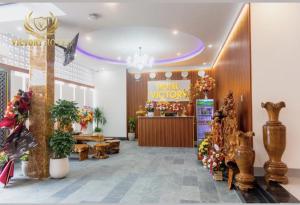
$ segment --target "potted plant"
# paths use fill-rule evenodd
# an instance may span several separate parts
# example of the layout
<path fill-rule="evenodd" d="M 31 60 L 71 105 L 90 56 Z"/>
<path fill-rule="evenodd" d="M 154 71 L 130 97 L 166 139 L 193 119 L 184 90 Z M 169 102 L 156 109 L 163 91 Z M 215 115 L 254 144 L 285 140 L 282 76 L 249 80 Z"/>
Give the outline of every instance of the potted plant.
<path fill-rule="evenodd" d="M 96 124 L 95 132 L 100 133 L 102 132 L 102 128 L 98 126 L 100 125 L 98 124 L 101 124 L 103 127 L 107 122 L 106 117 L 104 115 L 103 109 L 102 111 L 100 108 L 95 108 L 94 113 L 94 120 Z"/>
<path fill-rule="evenodd" d="M 29 152 L 25 152 L 20 158 L 21 162 L 21 168 L 23 176 L 27 177 L 28 175 L 28 164 L 29 156 Z"/>
<path fill-rule="evenodd" d="M 88 129 L 88 127 L 93 121 L 93 115 L 94 115 L 92 110 L 93 109 L 87 106 L 83 107 L 85 108 L 80 109 L 79 114 L 78 112 L 80 120 L 81 132 L 84 134 L 90 134 L 89 131 L 93 132 L 91 131 L 93 130 Z"/>
<path fill-rule="evenodd" d="M 76 103 L 72 101 L 62 100 L 57 100 L 55 104 L 50 110 L 51 118 L 56 124 L 56 128 L 59 129 L 63 129 L 66 131 L 72 132 L 73 131 L 72 127 L 72 123 L 77 122 L 79 122 L 78 110 L 77 103 Z"/>
<path fill-rule="evenodd" d="M 71 134 L 72 133 L 61 131 L 63 130 L 55 130 L 53 134 L 50 138 L 49 145 L 52 152 L 52 155 L 50 161 L 50 176 L 53 178 L 62 178 L 66 176 L 68 174 L 69 170 L 69 162 L 68 157 L 71 153 L 75 142 Z"/>
<path fill-rule="evenodd" d="M 161 102 L 160 101 L 157 105 L 156 109 L 160 111 L 160 116 L 163 116 L 161 117 L 165 116 L 165 113 L 168 109 L 168 105 L 169 107 L 168 103 Z"/>
<path fill-rule="evenodd" d="M 63 178 L 68 174 L 69 170 L 69 162 L 68 157 L 72 151 L 75 142 L 69 128 L 72 123 L 79 121 L 78 110 L 75 103 L 70 101 L 62 100 L 58 100 L 54 106 L 50 109 L 51 119 L 57 123 L 56 129 L 50 138 L 49 142 L 49 146 L 52 153 L 50 160 L 50 176 L 53 178 Z"/>
<path fill-rule="evenodd" d="M 129 141 L 134 141 L 135 139 L 135 135 L 136 123 L 136 119 L 134 117 L 130 117 L 128 120 L 129 131 L 128 136 Z"/>
<path fill-rule="evenodd" d="M 145 108 L 147 112 L 147 116 L 149 117 L 153 117 L 154 115 L 155 106 L 153 102 L 148 100 L 145 105 Z"/>

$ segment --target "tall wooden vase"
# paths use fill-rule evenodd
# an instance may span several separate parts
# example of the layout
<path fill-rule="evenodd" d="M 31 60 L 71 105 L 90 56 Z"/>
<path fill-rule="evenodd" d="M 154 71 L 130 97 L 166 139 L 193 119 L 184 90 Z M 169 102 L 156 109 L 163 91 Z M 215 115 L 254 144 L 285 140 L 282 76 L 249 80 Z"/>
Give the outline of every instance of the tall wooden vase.
<path fill-rule="evenodd" d="M 255 158 L 255 153 L 252 147 L 253 147 L 253 138 L 254 134 L 253 132 L 249 132 L 245 133 L 240 131 L 238 132 L 237 133 L 238 141 L 238 145 L 235 151 L 235 160 L 239 169 L 239 173 L 235 176 L 236 181 L 236 185 L 240 190 L 245 191 L 246 191 L 253 188 L 254 177 L 253 172 L 253 166 Z"/>
<path fill-rule="evenodd" d="M 285 176 L 288 170 L 287 165 L 281 161 L 282 156 L 284 152 L 286 145 L 286 129 L 284 125 L 278 120 L 280 110 L 286 106 L 284 102 L 275 103 L 269 102 L 265 102 L 267 103 L 262 103 L 262 107 L 266 109 L 269 117 L 269 119 L 263 127 L 263 137 L 264 145 L 270 159 L 264 164 L 264 168 L 266 172 L 265 177 L 266 182 L 273 181 L 284 184 L 288 184 L 288 178 Z"/>

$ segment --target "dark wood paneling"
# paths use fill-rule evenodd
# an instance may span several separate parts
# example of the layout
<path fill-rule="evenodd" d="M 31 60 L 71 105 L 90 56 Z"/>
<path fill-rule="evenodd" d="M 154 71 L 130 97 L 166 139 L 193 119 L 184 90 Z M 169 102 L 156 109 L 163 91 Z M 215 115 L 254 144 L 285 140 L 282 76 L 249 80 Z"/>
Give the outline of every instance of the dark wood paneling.
<path fill-rule="evenodd" d="M 172 147 L 194 147 L 194 117 L 138 117 L 138 129 L 139 137 L 138 142 L 140 146 L 149 146 Z"/>
<path fill-rule="evenodd" d="M 215 98 L 217 105 L 221 105 L 225 96 L 226 96 L 229 91 L 233 92 L 236 104 L 239 123 L 240 129 L 243 131 L 248 131 L 252 130 L 252 107 L 251 84 L 251 44 L 250 37 L 251 39 L 250 28 L 250 10 L 248 5 L 246 5 L 241 12 L 239 17 L 236 22 L 236 23 L 228 37 L 227 43 L 225 43 L 220 55 L 213 68 L 216 81 Z"/>

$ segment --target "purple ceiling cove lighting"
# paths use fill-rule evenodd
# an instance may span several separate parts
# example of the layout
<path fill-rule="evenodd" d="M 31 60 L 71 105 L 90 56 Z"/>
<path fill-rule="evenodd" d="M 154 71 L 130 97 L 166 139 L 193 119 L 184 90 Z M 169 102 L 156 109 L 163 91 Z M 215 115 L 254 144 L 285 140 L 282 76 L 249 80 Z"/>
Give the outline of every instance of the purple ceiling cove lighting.
<path fill-rule="evenodd" d="M 178 57 L 172 58 L 155 60 L 154 63 L 154 65 L 160 65 L 174 63 L 184 61 L 192 58 L 196 56 L 202 52 L 203 51 L 205 47 L 201 40 L 200 42 L 199 40 L 198 46 L 196 49 L 188 53 L 182 55 Z M 119 60 L 94 54 L 89 52 L 78 46 L 77 47 L 77 51 L 91 58 L 101 61 L 113 64 L 126 65 L 127 63 L 127 62 L 123 60 Z"/>

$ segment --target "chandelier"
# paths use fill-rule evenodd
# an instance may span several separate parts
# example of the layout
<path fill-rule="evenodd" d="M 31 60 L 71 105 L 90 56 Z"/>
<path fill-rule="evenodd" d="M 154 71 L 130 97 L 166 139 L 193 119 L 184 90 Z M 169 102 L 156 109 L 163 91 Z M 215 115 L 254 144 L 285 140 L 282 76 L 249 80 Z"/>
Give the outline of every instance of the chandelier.
<path fill-rule="evenodd" d="M 142 47 L 138 47 L 138 51 L 137 51 L 132 58 L 130 55 L 127 59 L 127 66 L 131 68 L 136 68 L 140 70 L 141 70 L 145 67 L 152 67 L 154 62 L 154 58 L 142 53 Z"/>

